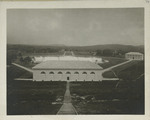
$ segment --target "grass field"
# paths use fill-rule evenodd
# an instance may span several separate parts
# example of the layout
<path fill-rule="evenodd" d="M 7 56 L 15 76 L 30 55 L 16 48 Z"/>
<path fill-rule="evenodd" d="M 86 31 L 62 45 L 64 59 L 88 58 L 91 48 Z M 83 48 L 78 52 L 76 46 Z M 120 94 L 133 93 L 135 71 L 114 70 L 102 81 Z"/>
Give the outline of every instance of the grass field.
<path fill-rule="evenodd" d="M 114 73 L 113 71 L 112 73 L 112 69 L 111 71 L 107 71 L 102 74 L 103 77 L 106 78 L 117 78 Z"/>
<path fill-rule="evenodd" d="M 70 51 L 66 51 L 65 55 L 68 56 L 72 56 L 72 52 Z"/>
<path fill-rule="evenodd" d="M 99 94 L 104 91 L 108 91 L 114 89 L 115 91 L 115 86 L 117 83 L 117 81 L 111 81 L 107 82 L 109 81 L 98 82 L 94 82 L 90 81 L 91 82 L 86 82 L 82 81 L 84 82 L 70 82 L 70 90 L 71 94 L 76 94 L 81 96 L 86 95 L 91 95 L 96 94 L 94 95 Z"/>
<path fill-rule="evenodd" d="M 15 78 L 31 78 L 29 79 L 33 78 L 33 74 L 25 70 L 20 68 L 13 65 L 11 65 L 11 66 L 7 68 L 7 80 L 10 81 L 14 79 Z"/>
<path fill-rule="evenodd" d="M 107 101 L 105 102 L 90 102 L 85 104 L 81 102 L 79 103 L 75 103 L 74 105 L 79 115 L 80 114 L 90 114 L 88 115 L 93 114 L 97 115 L 100 114 L 143 114 L 143 104 L 142 106 L 141 102 L 135 101 Z"/>
<path fill-rule="evenodd" d="M 144 61 L 132 61 L 130 62 L 125 64 L 118 67 L 112 69 L 115 73 L 120 79 L 134 79 L 138 77 L 142 74 L 144 73 Z M 112 71 L 108 71 L 104 73 L 103 72 L 103 77 L 108 78 L 112 78 L 116 77 Z"/>
<path fill-rule="evenodd" d="M 91 52 L 83 52 L 79 51 L 75 51 L 73 52 L 75 56 L 80 57 L 89 57 L 93 56 L 93 53 Z"/>
<path fill-rule="evenodd" d="M 66 88 L 66 82 L 41 82 L 23 81 L 12 81 L 7 83 L 7 114 L 10 115 L 34 115 L 39 114 L 37 115 L 48 114 L 56 114 L 60 108 L 62 104 L 63 98 Z M 52 104 L 52 102 L 59 102 L 59 104 Z"/>
<path fill-rule="evenodd" d="M 119 71 L 116 69 L 114 70 L 119 78 L 124 79 L 133 80 L 137 78 L 141 75 L 144 74 L 144 61 L 137 61 L 137 63 L 136 63 L 132 66 L 128 67 L 125 69 Z"/>
<path fill-rule="evenodd" d="M 144 86 L 143 81 L 140 81 L 140 83 L 136 82 L 129 82 L 127 83 L 123 82 L 119 85 L 121 85 L 121 87 L 116 89 L 116 87 L 117 81 L 104 81 L 102 82 L 71 82 L 70 85 L 70 90 L 72 97 L 72 102 L 76 109 L 79 115 L 80 114 L 144 114 L 144 90 Z"/>
<path fill-rule="evenodd" d="M 102 57 L 102 59 L 107 60 L 110 62 L 102 63 L 98 64 L 102 67 L 103 67 L 103 69 L 111 67 L 111 66 L 116 65 L 123 62 L 127 61 L 127 59 L 123 58 L 109 57 Z"/>

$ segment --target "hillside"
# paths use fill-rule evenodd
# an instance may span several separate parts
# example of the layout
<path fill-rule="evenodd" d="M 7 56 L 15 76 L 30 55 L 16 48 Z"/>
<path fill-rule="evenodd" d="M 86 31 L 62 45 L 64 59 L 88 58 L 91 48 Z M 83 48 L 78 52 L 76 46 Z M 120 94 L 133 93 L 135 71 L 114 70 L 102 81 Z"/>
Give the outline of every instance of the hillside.
<path fill-rule="evenodd" d="M 144 47 L 143 45 L 137 46 L 128 45 L 114 44 L 100 45 L 84 46 L 67 46 L 58 44 L 46 46 L 45 44 L 45 46 L 33 45 L 22 45 L 8 44 L 7 46 L 7 50 L 25 51 L 26 52 L 42 52 L 40 51 L 47 52 L 58 52 L 60 50 L 65 49 L 63 50 L 79 51 L 90 51 L 90 52 L 99 50 L 110 49 L 114 51 L 120 51 L 122 53 L 131 52 L 129 51 L 135 52 L 139 52 L 144 53 Z"/>
<path fill-rule="evenodd" d="M 128 81 L 135 80 L 141 76 L 142 75 L 144 75 L 144 61 L 130 61 L 132 62 L 128 63 L 125 64 L 112 69 L 112 71 L 108 71 L 104 73 L 103 72 L 103 77 L 108 78 L 112 78 L 117 77 L 113 74 L 115 73 L 116 74 L 118 78 Z"/>
<path fill-rule="evenodd" d="M 89 46 L 85 46 L 82 48 L 94 50 L 101 49 L 99 50 L 110 49 L 116 51 L 120 50 L 121 51 L 130 52 L 128 51 L 139 52 L 144 53 L 144 46 L 143 45 L 139 46 L 126 45 L 116 44 L 110 44 L 106 45 L 99 45 Z"/>

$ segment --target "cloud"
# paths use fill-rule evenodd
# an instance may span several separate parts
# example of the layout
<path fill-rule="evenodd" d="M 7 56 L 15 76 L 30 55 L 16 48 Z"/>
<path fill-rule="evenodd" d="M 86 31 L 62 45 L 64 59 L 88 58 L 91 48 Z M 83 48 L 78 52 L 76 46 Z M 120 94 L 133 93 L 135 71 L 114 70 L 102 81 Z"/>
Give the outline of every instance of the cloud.
<path fill-rule="evenodd" d="M 132 39 L 137 44 L 141 44 L 144 40 L 144 23 L 143 18 L 144 14 L 143 9 L 130 9 L 104 9 L 61 9 L 29 10 L 9 10 L 8 13 L 7 27 L 8 42 L 13 43 L 19 43 L 15 41 L 17 40 L 21 43 L 24 43 L 24 41 L 28 44 L 32 43 L 41 45 L 42 44 L 55 44 L 59 43 L 71 45 L 80 45 L 103 44 L 108 44 L 112 43 L 114 44 L 118 43 L 127 44 L 133 44 Z M 141 13 L 138 12 L 141 11 Z"/>
<path fill-rule="evenodd" d="M 55 29 L 59 30 L 61 28 L 61 24 L 59 20 L 55 20 L 55 22 L 53 19 L 52 21 L 48 21 L 48 22 L 47 26 L 48 30 L 57 30 Z"/>
<path fill-rule="evenodd" d="M 27 30 L 29 30 L 34 31 L 32 32 L 38 31 L 41 26 L 42 22 L 40 19 L 32 18 L 34 19 L 29 19 L 26 21 L 26 25 L 25 26 Z"/>
<path fill-rule="evenodd" d="M 85 32 L 98 31 L 102 29 L 102 26 L 100 22 L 96 21 L 93 21 L 89 23 L 89 25 L 85 30 Z"/>

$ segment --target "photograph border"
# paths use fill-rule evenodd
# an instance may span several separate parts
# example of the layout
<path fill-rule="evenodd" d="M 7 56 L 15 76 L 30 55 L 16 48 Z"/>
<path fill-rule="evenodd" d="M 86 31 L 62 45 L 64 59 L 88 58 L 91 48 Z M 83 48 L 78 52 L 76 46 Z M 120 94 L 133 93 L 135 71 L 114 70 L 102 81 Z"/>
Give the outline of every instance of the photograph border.
<path fill-rule="evenodd" d="M 127 119 L 146 120 L 150 119 L 150 102 L 149 100 L 150 96 L 149 92 L 150 84 L 148 80 L 150 79 L 149 73 L 150 71 L 149 66 L 150 68 L 150 62 L 147 60 L 150 58 L 149 55 L 150 45 L 149 47 L 150 34 L 149 36 L 150 30 L 150 23 L 149 25 L 150 17 L 150 3 L 145 0 L 133 0 L 132 2 L 128 0 L 118 1 L 119 0 L 114 0 L 108 1 L 110 0 L 106 1 L 55 1 L 35 2 L 0 2 L 0 21 L 1 19 L 0 28 L 0 34 L 1 38 L 0 43 L 1 52 L 0 50 L 1 55 L 0 64 L 1 68 L 0 71 L 1 75 L 1 79 L 0 84 L 1 84 L 0 89 L 0 96 L 1 100 L 0 105 L 0 120 L 2 117 L 2 120 L 13 119 L 17 120 L 18 119 L 46 119 L 58 120 L 75 119 L 88 119 L 86 120 L 95 119 L 113 119 L 118 120 L 122 119 L 126 120 Z M 58 115 L 60 116 L 52 115 L 14 115 L 10 115 L 8 116 L 6 112 L 6 104 L 7 106 L 6 100 L 7 102 L 6 93 L 6 58 L 7 32 L 7 9 L 49 9 L 58 8 L 56 9 L 63 8 L 138 8 L 136 7 L 140 7 L 144 8 L 145 13 L 144 22 L 144 37 L 145 57 L 145 115 L 87 115 L 77 115 L 79 116 L 71 115 Z"/>

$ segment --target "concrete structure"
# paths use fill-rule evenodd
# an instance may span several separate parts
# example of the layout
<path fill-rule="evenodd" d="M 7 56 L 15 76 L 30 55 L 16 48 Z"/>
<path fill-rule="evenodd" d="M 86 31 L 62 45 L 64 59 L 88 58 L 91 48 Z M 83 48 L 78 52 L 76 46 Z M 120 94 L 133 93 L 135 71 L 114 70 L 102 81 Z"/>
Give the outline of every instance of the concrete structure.
<path fill-rule="evenodd" d="M 35 63 L 39 63 L 50 60 L 56 60 L 71 61 L 75 61 L 73 60 L 80 61 L 89 61 L 95 63 L 103 63 L 104 62 L 103 60 L 102 62 L 102 58 L 94 57 L 81 57 L 71 56 L 67 56 L 53 57 L 51 56 L 47 57 L 49 56 L 45 57 L 41 57 L 43 56 L 38 57 L 34 56 L 36 57 L 32 57 L 32 62 Z M 107 62 L 109 61 L 105 61 L 106 62 Z"/>
<path fill-rule="evenodd" d="M 103 69 L 103 68 L 96 64 L 89 61 L 55 61 L 49 60 L 51 61 L 46 61 L 41 63 L 37 65 L 32 68 L 33 70 L 33 80 L 38 81 L 72 81 L 97 81 L 102 80 L 101 70 Z"/>
<path fill-rule="evenodd" d="M 138 52 L 130 52 L 125 54 L 125 58 L 135 60 L 143 60 L 143 54 Z"/>

